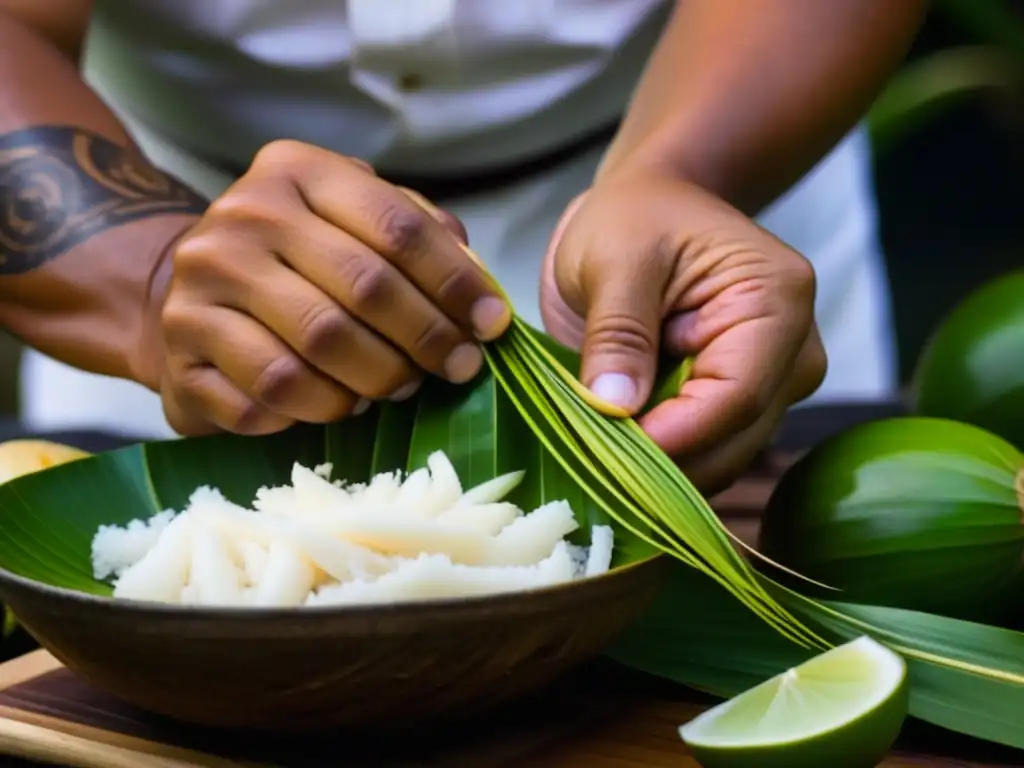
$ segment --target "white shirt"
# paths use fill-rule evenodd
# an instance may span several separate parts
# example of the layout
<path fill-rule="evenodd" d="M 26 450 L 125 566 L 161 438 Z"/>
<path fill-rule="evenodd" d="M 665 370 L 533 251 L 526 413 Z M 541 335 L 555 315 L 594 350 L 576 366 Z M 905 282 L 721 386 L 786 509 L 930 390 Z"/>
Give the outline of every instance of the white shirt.
<path fill-rule="evenodd" d="M 620 116 L 664 25 L 671 3 L 664 0 L 185 0 L 98 0 L 86 58 L 86 77 L 124 120 L 154 162 L 213 198 L 233 180 L 208 159 L 243 165 L 262 144 L 277 138 L 296 138 L 368 160 L 384 172 L 456 174 L 539 156 Z M 831 368 L 816 400 L 886 397 L 895 390 L 895 370 L 888 293 L 878 239 L 867 137 L 858 129 L 759 219 L 764 226 L 812 260 L 818 275 L 817 313 Z M 460 199 L 447 207 L 464 220 L 472 243 L 512 297 L 518 312 L 535 325 L 541 324 L 536 300 L 540 262 L 555 222 L 570 200 L 588 186 L 603 152 L 600 147 L 506 188 Z M 23 418 L 35 429 L 98 427 L 140 436 L 170 435 L 156 396 L 135 384 L 78 372 L 35 353 L 25 357 L 22 379 Z"/>
<path fill-rule="evenodd" d="M 98 0 L 91 42 L 104 62 L 104 90 L 135 117 L 191 151 L 244 164 L 268 139 L 296 137 L 370 162 L 383 171 L 458 173 L 535 156 L 614 120 L 622 112 L 672 5 L 663 0 L 254 0 Z"/>

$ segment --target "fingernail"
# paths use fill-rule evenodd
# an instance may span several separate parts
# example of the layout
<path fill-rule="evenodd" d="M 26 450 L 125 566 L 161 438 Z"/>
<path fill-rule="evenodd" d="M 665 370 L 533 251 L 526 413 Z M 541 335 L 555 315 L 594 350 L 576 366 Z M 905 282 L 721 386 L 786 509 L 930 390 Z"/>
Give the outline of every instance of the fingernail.
<path fill-rule="evenodd" d="M 361 415 L 369 409 L 372 403 L 368 398 L 360 398 L 353 408 L 352 415 L 357 416 Z"/>
<path fill-rule="evenodd" d="M 594 395 L 608 403 L 629 409 L 633 405 L 637 395 L 637 383 L 627 375 L 619 373 L 605 373 L 600 375 L 595 379 L 590 388 Z"/>
<path fill-rule="evenodd" d="M 505 330 L 510 322 L 511 314 L 506 302 L 496 297 L 489 296 L 478 299 L 471 308 L 471 321 L 478 337 L 483 340 L 488 341 L 500 336 Z"/>
<path fill-rule="evenodd" d="M 421 385 L 421 381 L 414 381 L 404 385 L 398 389 L 390 396 L 390 400 L 394 402 L 399 402 L 407 400 L 417 392 Z"/>
<path fill-rule="evenodd" d="M 476 345 L 465 343 L 457 346 L 449 355 L 443 364 L 447 378 L 454 383 L 463 383 L 473 378 L 479 370 L 483 362 L 483 357 L 481 351 Z"/>

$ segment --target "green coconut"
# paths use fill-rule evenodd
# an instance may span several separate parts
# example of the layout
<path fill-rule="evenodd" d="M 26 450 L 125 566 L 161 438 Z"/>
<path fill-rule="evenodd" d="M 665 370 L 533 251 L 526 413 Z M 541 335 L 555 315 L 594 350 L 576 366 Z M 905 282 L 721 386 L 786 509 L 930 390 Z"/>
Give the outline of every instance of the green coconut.
<path fill-rule="evenodd" d="M 775 562 L 841 592 L 831 592 L 833 599 L 905 608 L 978 621 L 1001 621 L 1010 613 L 1024 549 L 1024 455 L 1003 438 L 974 426 L 943 419 L 906 416 L 862 424 L 828 440 L 809 452 L 783 476 L 764 513 L 759 550 Z"/>
<path fill-rule="evenodd" d="M 1024 270 L 1014 272 L 987 283 L 963 300 L 947 317 L 932 336 L 916 366 L 911 394 L 914 411 L 920 415 L 952 419 L 977 425 L 1005 438 L 1024 450 Z"/>

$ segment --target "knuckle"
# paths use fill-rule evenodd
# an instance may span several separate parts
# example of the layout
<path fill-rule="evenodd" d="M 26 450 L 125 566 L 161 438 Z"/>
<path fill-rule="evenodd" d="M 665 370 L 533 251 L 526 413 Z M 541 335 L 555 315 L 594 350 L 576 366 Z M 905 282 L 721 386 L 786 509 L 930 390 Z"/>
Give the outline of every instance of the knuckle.
<path fill-rule="evenodd" d="M 806 304 L 813 304 L 816 294 L 816 274 L 812 264 L 806 259 L 801 256 L 790 261 L 785 268 L 783 280 L 789 291 L 791 296 Z"/>
<path fill-rule="evenodd" d="M 238 250 L 237 239 L 233 246 L 230 237 L 226 232 L 209 229 L 194 234 L 179 243 L 174 253 L 173 269 L 175 282 L 191 290 L 195 289 L 201 293 L 214 286 L 220 286 L 228 282 L 235 282 L 244 276 L 241 271 L 244 260 L 237 258 Z"/>
<path fill-rule="evenodd" d="M 206 220 L 223 226 L 240 224 L 249 227 L 258 226 L 262 228 L 289 229 L 293 209 L 285 197 L 265 188 L 261 189 L 252 188 L 248 189 L 241 188 L 224 194 L 212 202 L 206 213 Z"/>
<path fill-rule="evenodd" d="M 350 398 L 344 401 L 338 401 L 329 407 L 322 409 L 302 420 L 308 423 L 319 424 L 327 424 L 339 421 L 353 415 L 356 405 L 358 401 L 354 398 Z"/>
<path fill-rule="evenodd" d="M 410 384 L 414 380 L 409 370 L 404 366 L 396 365 L 380 371 L 360 394 L 372 400 L 383 400 L 389 398 Z"/>
<path fill-rule="evenodd" d="M 420 246 L 424 240 L 430 224 L 429 216 L 424 212 L 415 210 L 409 202 L 396 200 L 386 203 L 380 213 L 377 223 L 381 247 L 385 255 L 396 257 L 406 257 Z"/>
<path fill-rule="evenodd" d="M 742 388 L 736 393 L 733 399 L 732 406 L 737 426 L 742 429 L 754 424 L 768 410 L 769 402 L 765 393 L 757 389 Z"/>
<path fill-rule="evenodd" d="M 358 392 L 360 396 L 376 401 L 387 399 L 397 390 L 403 385 L 400 383 L 392 384 L 391 381 L 399 381 L 394 377 L 376 376 L 373 380 L 369 381 L 364 385 L 357 388 L 353 386 L 353 390 Z"/>
<path fill-rule="evenodd" d="M 299 352 L 308 359 L 315 362 L 324 359 L 331 354 L 343 349 L 343 343 L 351 329 L 351 318 L 342 310 L 334 304 L 314 304 L 299 318 L 298 331 L 298 340 Z"/>
<path fill-rule="evenodd" d="M 240 435 L 261 435 L 279 431 L 290 425 L 290 420 L 272 413 L 258 403 L 236 391 L 226 392 L 214 382 L 220 374 L 213 367 L 205 366 L 190 366 L 179 372 L 172 385 L 173 391 L 169 399 L 177 406 L 169 409 L 164 405 L 172 427 L 183 434 L 207 434 L 216 428 Z"/>
<path fill-rule="evenodd" d="M 169 368 L 169 381 L 174 400 L 182 405 L 187 411 L 205 411 L 205 383 L 206 373 L 203 367 L 195 366 L 183 367 L 172 364 Z"/>
<path fill-rule="evenodd" d="M 369 174 L 376 176 L 376 172 L 371 163 L 368 162 L 360 158 L 346 155 L 344 159 L 361 170 Z"/>
<path fill-rule="evenodd" d="M 448 355 L 460 341 L 447 322 L 439 318 L 424 324 L 413 340 L 411 346 L 408 350 L 411 357 L 421 365 L 433 371 L 437 372 L 442 370 L 444 362 Z"/>
<path fill-rule="evenodd" d="M 369 387 L 369 391 L 361 393 L 373 400 L 384 400 L 390 397 L 396 392 L 400 391 L 405 387 L 413 380 L 407 376 L 392 376 L 382 377 L 375 382 Z"/>
<path fill-rule="evenodd" d="M 824 378 L 828 366 L 827 353 L 820 341 L 816 341 L 808 347 L 805 353 L 802 357 L 800 370 L 805 376 L 805 377 L 814 381 L 816 386 L 820 384 Z"/>
<path fill-rule="evenodd" d="M 657 342 L 650 330 L 640 319 L 624 314 L 609 314 L 593 317 L 587 330 L 587 348 L 590 355 L 598 355 L 611 354 L 620 355 L 625 352 L 652 359 L 657 350 Z"/>
<path fill-rule="evenodd" d="M 253 170 L 274 169 L 292 169 L 305 163 L 309 157 L 312 147 L 302 142 L 291 139 L 278 139 L 269 142 L 261 147 L 254 156 L 251 167 Z"/>
<path fill-rule="evenodd" d="M 217 254 L 222 251 L 222 239 L 216 232 L 209 230 L 205 230 L 192 233 L 181 239 L 175 247 L 173 255 L 174 265 L 174 274 L 176 278 L 182 276 L 182 270 L 189 270 L 195 267 L 202 267 L 217 260 Z"/>
<path fill-rule="evenodd" d="M 225 416 L 225 428 L 229 431 L 237 434 L 254 436 L 268 434 L 279 431 L 289 425 L 291 421 L 280 418 L 255 402 L 248 400 L 234 405 Z"/>
<path fill-rule="evenodd" d="M 170 384 L 174 402 L 180 405 L 179 410 L 191 420 L 214 422 L 214 415 L 218 409 L 216 390 L 210 386 L 211 378 L 217 375 L 215 369 L 205 365 L 189 365 L 187 366 L 175 366 L 170 369 Z"/>
<path fill-rule="evenodd" d="M 445 305 L 458 307 L 460 312 L 467 315 L 473 303 L 485 290 L 483 283 L 475 267 L 471 264 L 461 264 L 456 266 L 446 275 L 442 279 L 437 290 L 437 299 Z"/>
<path fill-rule="evenodd" d="M 438 210 L 438 219 L 442 225 L 452 233 L 456 238 L 464 243 L 468 243 L 468 232 L 461 219 L 449 212 L 444 210 Z"/>
<path fill-rule="evenodd" d="M 252 382 L 250 388 L 250 394 L 254 400 L 272 409 L 278 409 L 289 402 L 296 391 L 300 388 L 307 371 L 305 364 L 293 355 L 282 355 L 275 358 L 265 365 Z"/>
<path fill-rule="evenodd" d="M 164 414 L 168 424 L 175 433 L 184 437 L 200 437 L 218 433 L 223 430 L 212 422 L 193 415 L 187 415 L 165 408 Z"/>
<path fill-rule="evenodd" d="M 357 266 L 350 269 L 348 292 L 353 310 L 362 313 L 372 312 L 388 306 L 390 301 L 393 297 L 395 287 L 393 277 L 386 265 L 379 261 L 373 262 L 362 262 Z"/>
<path fill-rule="evenodd" d="M 815 392 L 823 383 L 827 373 L 828 363 L 826 350 L 815 333 L 815 337 L 806 344 L 797 359 L 795 377 L 797 385 L 795 395 L 797 401 L 802 400 Z"/>
<path fill-rule="evenodd" d="M 177 346 L 187 337 L 194 325 L 193 314 L 185 303 L 169 297 L 161 309 L 160 316 L 160 321 L 166 341 L 169 345 Z"/>

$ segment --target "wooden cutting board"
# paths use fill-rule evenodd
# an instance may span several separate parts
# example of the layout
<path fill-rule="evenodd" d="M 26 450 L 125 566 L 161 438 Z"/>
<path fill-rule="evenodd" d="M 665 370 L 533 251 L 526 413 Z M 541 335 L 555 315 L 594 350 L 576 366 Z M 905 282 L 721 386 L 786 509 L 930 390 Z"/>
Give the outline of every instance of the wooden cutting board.
<path fill-rule="evenodd" d="M 678 738 L 677 727 L 707 706 L 676 686 L 666 686 L 602 662 L 564 681 L 542 696 L 456 732 L 442 729 L 387 738 L 345 733 L 322 737 L 245 736 L 185 726 L 141 713 L 79 682 L 45 651 L 38 651 L 0 666 L 0 754 L 31 758 L 46 765 L 85 768 L 328 768 L 620 768 L 699 768 Z M 1024 760 L 976 743 L 953 741 L 954 751 L 942 754 L 917 740 L 896 751 L 881 765 L 885 768 L 932 766 L 939 768 L 998 768 L 1024 765 Z M 13 759 L 0 765 L 21 768 L 38 767 L 38 763 Z"/>

